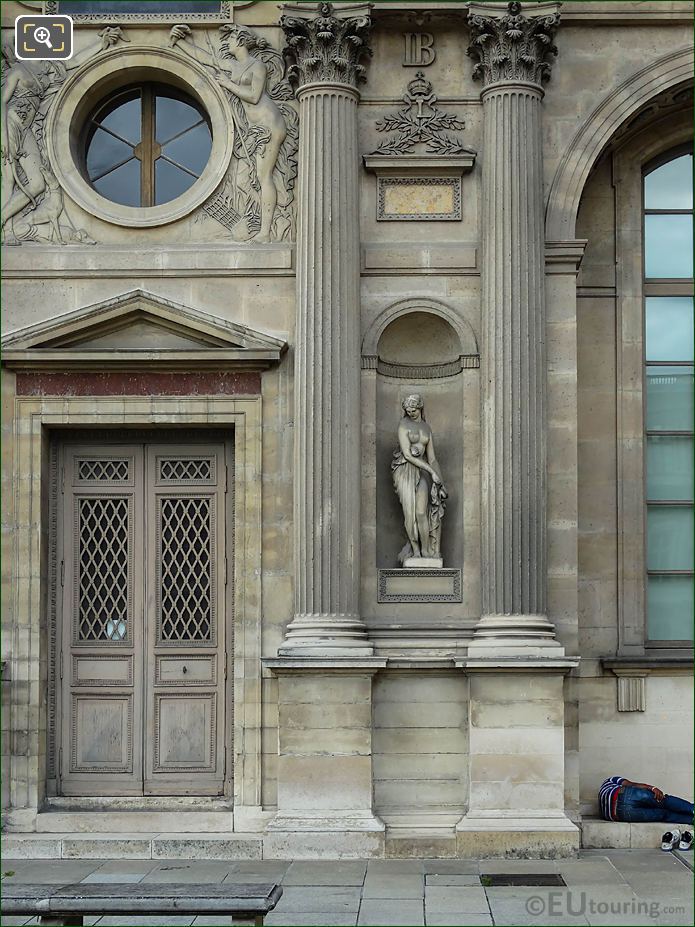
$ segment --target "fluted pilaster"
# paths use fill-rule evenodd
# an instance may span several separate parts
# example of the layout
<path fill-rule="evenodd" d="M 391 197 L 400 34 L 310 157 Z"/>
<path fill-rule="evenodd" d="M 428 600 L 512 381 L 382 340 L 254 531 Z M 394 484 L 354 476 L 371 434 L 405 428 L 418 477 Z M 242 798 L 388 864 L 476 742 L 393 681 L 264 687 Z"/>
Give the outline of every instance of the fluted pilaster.
<path fill-rule="evenodd" d="M 540 81 L 550 76 L 546 58 L 555 52 L 550 40 L 559 19 L 548 4 L 542 4 L 544 16 L 528 19 L 518 3 L 512 3 L 505 15 L 486 16 L 472 6 L 469 20 L 474 38 L 469 53 L 479 61 L 475 73 L 485 81 L 482 97 L 484 112 L 482 243 L 483 390 L 482 411 L 482 615 L 472 647 L 557 647 L 553 627 L 547 619 L 546 514 L 546 391 L 544 239 L 541 110 L 543 94 Z M 492 5 L 480 5 L 487 13 Z"/>
<path fill-rule="evenodd" d="M 294 475 L 295 613 L 280 652 L 337 653 L 342 648 L 351 654 L 373 652 L 359 614 L 360 443 L 359 245 L 357 111 L 358 93 L 355 87 L 362 70 L 358 60 L 365 51 L 364 39 L 369 22 L 365 17 L 338 19 L 328 4 L 322 4 L 314 18 L 282 17 L 288 40 L 287 54 L 296 61 L 292 72 L 299 83 L 300 129 L 297 265 L 297 320 L 295 366 L 295 471 Z"/>

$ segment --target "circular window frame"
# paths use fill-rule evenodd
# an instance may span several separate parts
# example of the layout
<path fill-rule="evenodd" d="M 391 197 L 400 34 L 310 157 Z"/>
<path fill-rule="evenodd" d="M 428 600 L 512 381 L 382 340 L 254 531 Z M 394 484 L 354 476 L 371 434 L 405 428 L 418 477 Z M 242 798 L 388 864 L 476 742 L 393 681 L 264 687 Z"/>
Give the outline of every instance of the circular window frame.
<path fill-rule="evenodd" d="M 205 202 L 223 180 L 231 161 L 234 144 L 234 126 L 228 102 L 222 89 L 212 81 L 203 67 L 167 48 L 131 47 L 119 46 L 102 53 L 79 69 L 62 87 L 47 117 L 46 130 L 47 153 L 52 168 L 65 193 L 88 213 L 109 223 L 132 228 L 143 228 L 161 226 L 181 219 Z M 107 199 L 96 191 L 82 173 L 83 154 L 80 149 L 84 138 L 83 128 L 89 115 L 100 102 L 119 89 L 140 81 L 155 82 L 178 88 L 196 100 L 208 116 L 212 133 L 212 145 L 208 162 L 201 175 L 183 194 L 161 205 L 146 207 L 125 206 Z"/>

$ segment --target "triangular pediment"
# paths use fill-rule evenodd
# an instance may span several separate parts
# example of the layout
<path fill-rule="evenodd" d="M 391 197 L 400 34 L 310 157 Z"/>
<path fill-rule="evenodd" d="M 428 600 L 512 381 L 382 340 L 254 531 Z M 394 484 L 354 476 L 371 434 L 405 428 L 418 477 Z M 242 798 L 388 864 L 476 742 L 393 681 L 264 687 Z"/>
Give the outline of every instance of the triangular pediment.
<path fill-rule="evenodd" d="M 285 340 L 238 323 L 229 322 L 199 310 L 178 304 L 142 290 L 135 290 L 116 298 L 88 306 L 9 334 L 2 341 L 2 358 L 5 365 L 12 368 L 47 366 L 64 369 L 72 367 L 102 369 L 160 365 L 184 369 L 243 367 L 247 369 L 263 369 L 278 361 L 287 346 Z"/>

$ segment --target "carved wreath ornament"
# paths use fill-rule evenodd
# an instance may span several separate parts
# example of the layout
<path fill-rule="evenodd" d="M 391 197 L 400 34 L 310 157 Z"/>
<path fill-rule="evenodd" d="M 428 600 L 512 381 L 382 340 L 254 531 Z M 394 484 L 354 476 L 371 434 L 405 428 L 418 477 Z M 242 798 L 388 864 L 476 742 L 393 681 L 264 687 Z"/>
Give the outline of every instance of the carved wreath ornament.
<path fill-rule="evenodd" d="M 558 53 L 553 41 L 555 32 L 560 22 L 559 13 L 529 17 L 524 16 L 520 2 L 509 2 L 507 14 L 500 17 L 469 13 L 468 22 L 473 38 L 467 54 L 477 60 L 473 73 L 474 79 L 483 79 L 486 84 L 504 80 L 515 80 L 542 83 L 550 79 L 552 58 Z"/>
<path fill-rule="evenodd" d="M 321 3 L 318 16 L 312 19 L 284 15 L 281 19 L 281 24 L 286 36 L 286 45 L 284 53 L 290 64 L 287 73 L 288 78 L 300 87 L 306 84 L 319 81 L 333 81 L 354 86 L 366 79 L 366 69 L 360 62 L 360 58 L 372 55 L 367 43 L 371 20 L 366 16 L 342 18 L 334 16 L 332 3 Z"/>
<path fill-rule="evenodd" d="M 448 133 L 452 130 L 463 130 L 466 124 L 454 115 L 437 108 L 437 98 L 429 81 L 425 79 L 423 72 L 418 71 L 413 79 L 407 86 L 407 91 L 403 98 L 406 106 L 376 122 L 376 130 L 383 132 L 391 132 L 395 134 L 380 143 L 373 153 L 385 155 L 401 155 L 413 153 L 418 145 L 423 145 L 425 154 L 454 154 L 471 153 L 471 150 L 465 147 L 457 136 Z"/>

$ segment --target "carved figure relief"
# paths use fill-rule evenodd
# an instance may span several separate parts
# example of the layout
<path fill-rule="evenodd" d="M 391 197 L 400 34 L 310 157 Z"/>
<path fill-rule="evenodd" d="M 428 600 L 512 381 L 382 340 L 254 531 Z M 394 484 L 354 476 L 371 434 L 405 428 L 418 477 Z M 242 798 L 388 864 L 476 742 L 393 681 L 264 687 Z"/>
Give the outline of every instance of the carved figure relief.
<path fill-rule="evenodd" d="M 442 567 L 441 550 L 441 524 L 445 509 L 445 501 L 448 496 L 436 457 L 432 432 L 424 417 L 424 403 L 421 395 L 413 394 L 403 399 L 402 406 L 404 414 L 398 426 L 398 449 L 394 452 L 391 466 L 394 486 L 403 510 L 405 528 L 408 539 L 398 558 L 402 566 L 408 568 L 422 568 Z"/>
<path fill-rule="evenodd" d="M 418 71 L 413 80 L 409 82 L 403 99 L 406 106 L 376 122 L 376 129 L 381 132 L 392 132 L 391 136 L 379 144 L 372 154 L 401 155 L 413 153 L 422 145 L 426 154 L 474 154 L 471 149 L 465 147 L 458 136 L 449 133 L 453 130 L 462 130 L 466 124 L 454 115 L 444 111 L 437 106 L 437 97 L 434 92 L 431 82 L 427 80 L 422 72 Z"/>
<path fill-rule="evenodd" d="M 47 159 L 43 133 L 44 121 L 57 92 L 71 70 L 78 68 L 89 58 L 121 41 L 128 41 L 119 27 L 110 26 L 98 32 L 98 40 L 67 61 L 18 61 L 11 40 L 2 45 L 2 201 L 0 217 L 3 243 L 14 244 L 22 242 L 95 243 L 85 230 L 76 227 L 66 210 L 62 191 Z"/>
<path fill-rule="evenodd" d="M 283 58 L 264 39 L 247 29 L 225 23 L 220 29 L 219 47 L 215 49 L 207 33 L 208 49 L 193 41 L 190 27 L 178 24 L 171 29 L 169 41 L 211 71 L 217 83 L 225 89 L 231 105 L 235 132 L 234 158 L 221 188 L 203 207 L 204 213 L 223 225 L 236 241 L 254 240 L 263 242 L 291 238 L 293 229 L 292 205 L 297 168 L 298 120 L 296 112 L 289 102 L 294 96 L 286 79 Z"/>

